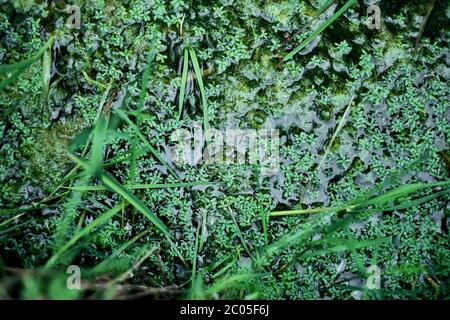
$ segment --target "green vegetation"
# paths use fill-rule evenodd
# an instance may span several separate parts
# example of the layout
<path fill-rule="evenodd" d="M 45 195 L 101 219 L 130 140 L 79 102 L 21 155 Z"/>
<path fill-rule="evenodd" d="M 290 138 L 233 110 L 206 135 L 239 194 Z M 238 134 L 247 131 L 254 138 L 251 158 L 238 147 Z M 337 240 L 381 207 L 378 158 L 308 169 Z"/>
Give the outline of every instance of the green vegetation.
<path fill-rule="evenodd" d="M 0 298 L 102 299 L 139 297 L 213 299 L 448 299 L 450 295 L 449 192 L 450 79 L 449 30 L 450 6 L 446 1 L 379 1 L 383 21 L 379 31 L 366 28 L 367 6 L 363 0 L 247 1 L 76 0 L 68 1 L 0 0 Z M 259 164 L 178 164 L 171 155 L 176 129 L 194 129 L 197 123 L 207 128 L 278 129 L 280 134 L 280 171 L 265 177 Z M 69 14 L 62 9 L 69 3 L 81 8 L 81 29 L 70 29 L 65 24 Z M 65 285 L 70 264 L 81 267 L 82 290 L 71 290 Z M 381 270 L 381 288 L 366 288 L 370 265 Z"/>

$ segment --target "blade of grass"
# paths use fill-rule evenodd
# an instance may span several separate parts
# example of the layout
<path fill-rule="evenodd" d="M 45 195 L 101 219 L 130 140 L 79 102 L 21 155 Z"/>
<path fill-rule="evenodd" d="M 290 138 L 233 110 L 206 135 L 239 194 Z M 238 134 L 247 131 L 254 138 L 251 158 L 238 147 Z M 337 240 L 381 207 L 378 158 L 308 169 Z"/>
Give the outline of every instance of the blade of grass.
<path fill-rule="evenodd" d="M 166 237 L 171 238 L 172 236 L 169 230 L 165 225 L 154 213 L 150 211 L 144 203 L 131 193 L 125 188 L 111 175 L 104 173 L 100 176 L 101 181 L 108 187 L 112 190 L 119 194 L 124 198 L 146 217 L 159 229 L 161 230 Z"/>
<path fill-rule="evenodd" d="M 167 169 L 172 175 L 178 179 L 180 179 L 178 175 L 176 173 L 164 159 L 158 151 L 152 147 L 145 137 L 142 134 L 139 129 L 129 118 L 125 113 L 120 110 L 115 110 L 116 114 L 120 117 L 127 122 L 127 123 L 135 132 L 144 144 L 148 150 L 152 153 L 154 157 L 158 159 Z"/>
<path fill-rule="evenodd" d="M 217 261 L 205 266 L 204 270 L 209 273 L 213 271 L 219 267 L 223 264 L 231 259 L 232 261 L 234 257 L 232 253 L 228 253 L 228 254 L 224 256 L 220 259 Z"/>
<path fill-rule="evenodd" d="M 276 211 L 271 212 L 271 216 L 275 217 L 280 216 L 294 215 L 311 214 L 318 213 L 333 212 L 337 212 L 350 209 L 351 208 L 353 208 L 353 206 L 344 206 L 340 207 L 328 207 L 316 208 L 306 209 L 296 210 Z"/>
<path fill-rule="evenodd" d="M 236 260 L 234 258 L 234 260 L 230 262 L 221 269 L 219 270 L 211 276 L 213 279 L 217 278 L 222 275 L 228 270 L 237 264 Z"/>
<path fill-rule="evenodd" d="M 207 213 L 206 211 L 203 215 L 202 213 L 202 225 L 201 234 L 200 238 L 199 247 L 198 251 L 201 252 L 206 241 L 207 237 Z"/>
<path fill-rule="evenodd" d="M 105 212 L 82 229 L 78 232 L 64 245 L 49 259 L 45 265 L 46 270 L 47 269 L 53 266 L 70 247 L 74 245 L 77 241 L 91 232 L 97 227 L 105 223 L 122 209 L 121 205 L 119 205 Z"/>
<path fill-rule="evenodd" d="M 23 67 L 21 68 L 16 70 L 12 75 L 1 82 L 0 83 L 0 90 L 4 89 L 7 86 L 11 83 L 15 81 L 19 78 L 21 74 L 27 70 L 27 67 Z"/>
<path fill-rule="evenodd" d="M 146 66 L 143 74 L 140 92 L 139 99 L 137 106 L 137 113 L 140 114 L 143 112 L 143 108 L 145 103 L 145 98 L 147 94 L 147 88 L 150 81 L 151 72 L 153 61 L 156 55 L 155 45 L 152 45 L 151 48 L 150 53 L 148 54 Z M 137 157 L 136 150 L 138 142 L 137 139 L 133 139 L 131 150 L 131 157 L 132 155 L 131 165 L 129 173 L 129 180 L 132 185 L 135 181 L 137 162 Z M 141 119 L 138 115 L 136 118 L 136 127 L 139 129 L 141 125 Z"/>
<path fill-rule="evenodd" d="M 20 213 L 27 212 L 44 209 L 45 208 L 49 208 L 56 207 L 59 205 L 55 204 L 51 204 L 53 205 L 33 205 L 20 208 L 2 209 L 0 209 L 0 215 L 7 214 L 15 214 Z"/>
<path fill-rule="evenodd" d="M 81 145 L 88 143 L 88 140 L 94 128 L 92 126 L 84 129 L 72 139 L 68 147 L 71 152 L 75 152 Z"/>
<path fill-rule="evenodd" d="M 345 5 L 341 8 L 331 17 L 322 24 L 315 30 L 313 31 L 311 35 L 306 38 L 303 42 L 287 55 L 283 58 L 282 62 L 285 62 L 289 60 L 296 54 L 303 49 L 308 45 L 322 32 L 327 28 L 338 18 L 350 7 L 357 1 L 355 0 L 348 0 Z"/>
<path fill-rule="evenodd" d="M 368 212 L 393 211 L 402 210 L 408 208 L 414 207 L 421 204 L 425 203 L 431 200 L 439 197 L 445 194 L 450 193 L 450 189 L 446 189 L 423 197 L 412 200 L 408 202 L 393 206 L 379 209 L 362 209 L 363 211 Z"/>
<path fill-rule="evenodd" d="M 51 75 L 52 59 L 51 50 L 50 46 L 48 49 L 44 51 L 43 56 L 43 60 L 42 58 L 43 64 L 42 74 L 43 82 L 43 86 L 42 99 L 44 103 L 44 105 L 47 105 L 47 103 L 49 91 Z"/>
<path fill-rule="evenodd" d="M 423 35 L 429 19 L 432 12 L 435 6 L 436 0 L 429 0 L 427 6 L 427 13 L 423 19 L 420 28 L 420 30 L 416 39 L 415 46 L 415 51 L 417 51 L 419 47 L 420 42 Z"/>
<path fill-rule="evenodd" d="M 5 73 L 14 72 L 13 74 L 1 82 L 0 83 L 0 90 L 2 90 L 11 83 L 18 79 L 19 76 L 23 73 L 34 63 L 39 60 L 39 59 L 53 43 L 56 37 L 52 36 L 36 54 L 29 58 L 20 62 L 8 65 L 0 65 L 0 73 Z"/>
<path fill-rule="evenodd" d="M 171 247 L 179 258 L 180 258 L 183 263 L 187 268 L 188 266 L 188 265 L 186 261 L 183 257 L 181 253 L 178 249 L 175 243 L 173 243 L 172 239 L 168 237 L 166 237 L 166 239 L 169 243 Z"/>
<path fill-rule="evenodd" d="M 185 96 L 186 85 L 187 83 L 189 55 L 188 49 L 184 49 L 183 67 L 182 72 L 181 83 L 179 96 L 178 103 L 178 119 L 180 120 L 181 118 L 183 107 Z"/>
<path fill-rule="evenodd" d="M 88 150 L 89 145 L 92 139 L 94 126 L 90 126 L 84 130 L 74 138 L 72 140 L 68 148 L 70 152 L 74 152 L 84 144 L 81 156 L 84 156 Z M 54 196 L 59 189 L 63 188 L 66 183 L 68 182 L 69 187 L 65 187 L 66 189 L 71 187 L 75 178 L 77 177 L 77 172 L 80 166 L 76 163 L 59 182 L 50 194 L 39 202 L 42 203 L 58 197 L 58 195 Z M 97 113 L 94 122 L 97 122 L 101 114 L 103 107 L 105 104 L 112 85 L 110 83 L 106 89 L 102 97 L 102 99 L 97 109 Z M 65 197 L 63 197 L 59 200 L 61 200 Z"/>
<path fill-rule="evenodd" d="M 106 187 L 122 196 L 126 200 L 132 205 L 154 224 L 166 237 L 171 238 L 172 236 L 168 229 L 160 219 L 152 212 L 147 207 L 144 203 L 131 193 L 125 188 L 111 175 L 107 173 L 103 172 L 99 172 L 97 175 L 99 179 L 103 182 Z M 81 165 L 88 170 L 92 170 L 89 163 L 87 163 L 72 153 L 68 153 L 73 160 Z"/>
<path fill-rule="evenodd" d="M 0 237 L 1 241 L 0 242 L 4 240 L 5 238 L 10 237 L 15 235 L 11 235 L 12 232 L 21 228 L 27 225 L 28 221 L 24 221 L 7 228 L 0 230 Z"/>
<path fill-rule="evenodd" d="M 336 0 L 328 0 L 318 11 L 316 15 L 300 29 L 290 36 L 286 42 L 288 42 L 289 42 L 293 39 L 298 35 L 302 33 L 314 22 L 327 10 L 332 6 L 335 1 Z M 285 48 L 286 43 L 284 45 L 277 50 L 277 52 L 283 48 L 284 46 Z"/>
<path fill-rule="evenodd" d="M 2 222 L 1 224 L 0 222 L 0 228 L 1 228 L 7 224 L 13 221 L 18 219 L 20 217 L 26 213 L 21 213 L 11 218 L 7 219 L 7 220 Z"/>
<path fill-rule="evenodd" d="M 299 210 L 277 211 L 272 212 L 270 216 L 277 216 L 296 215 L 316 213 L 347 211 L 359 210 L 366 211 L 375 211 L 377 212 L 398 210 L 408 208 L 412 206 L 426 202 L 450 191 L 450 189 L 443 190 L 437 195 L 434 194 L 410 201 L 409 203 L 403 204 L 396 206 L 391 206 L 386 208 L 364 209 L 362 208 L 372 205 L 380 205 L 411 194 L 412 193 L 422 190 L 435 187 L 444 187 L 450 185 L 450 181 L 442 181 L 444 182 L 428 183 L 421 183 L 411 184 L 399 187 L 380 195 L 356 204 L 351 204 L 339 207 L 334 207 L 316 208 Z"/>
<path fill-rule="evenodd" d="M 120 254 L 126 250 L 133 244 L 142 237 L 150 232 L 149 228 L 140 233 L 134 237 L 117 249 L 109 256 L 100 263 L 95 266 L 91 271 L 90 269 L 90 273 L 95 274 L 104 272 L 109 264 L 117 258 L 119 254 Z"/>
<path fill-rule="evenodd" d="M 304 229 L 297 231 L 293 232 L 289 232 L 289 233 L 267 247 L 265 249 L 261 254 L 261 258 L 264 258 L 265 256 L 269 256 L 283 249 L 301 241 L 303 241 L 310 237 L 320 226 L 321 222 L 317 219 L 301 227 Z"/>
<path fill-rule="evenodd" d="M 195 287 L 197 283 L 196 280 L 196 276 L 197 270 L 196 268 L 197 266 L 198 252 L 199 232 L 200 229 L 198 228 L 197 227 L 195 240 L 194 247 L 194 254 L 192 260 L 192 265 L 191 284 L 191 299 L 194 299 L 195 297 Z"/>
<path fill-rule="evenodd" d="M 145 98 L 147 94 L 147 87 L 150 81 L 150 79 L 152 67 L 153 62 L 156 55 L 156 50 L 154 45 L 152 45 L 152 47 L 149 54 L 148 54 L 146 66 L 143 75 L 142 79 L 142 83 L 140 93 L 138 104 L 138 108 L 137 111 L 141 113 L 145 102 Z"/>
<path fill-rule="evenodd" d="M 393 239 L 390 237 L 386 237 L 373 240 L 363 240 L 359 241 L 349 240 L 345 241 L 341 244 L 328 248 L 302 254 L 299 258 L 304 258 L 304 259 L 312 257 L 326 254 L 331 253 L 335 253 L 353 249 L 358 249 L 376 245 L 379 245 L 390 242 Z"/>
<path fill-rule="evenodd" d="M 83 70 L 84 71 L 81 71 L 82 74 L 88 83 L 89 85 L 93 86 L 97 86 L 103 89 L 108 89 L 108 85 L 106 85 L 97 81 L 93 79 Z"/>
<path fill-rule="evenodd" d="M 94 174 L 99 171 L 102 167 L 104 154 L 105 144 L 105 140 L 107 132 L 108 124 L 108 118 L 102 114 L 99 118 L 95 125 L 93 139 L 92 143 L 91 160 L 90 168 Z"/>
<path fill-rule="evenodd" d="M 382 204 L 400 197 L 405 196 L 410 194 L 421 190 L 440 186 L 443 187 L 450 185 L 450 181 L 442 181 L 444 182 L 428 183 L 417 183 L 405 185 L 394 189 L 374 198 L 360 204 L 359 206 L 377 205 Z"/>
<path fill-rule="evenodd" d="M 122 185 L 129 190 L 148 189 L 173 188 L 184 187 L 202 186 L 209 185 L 213 185 L 217 183 L 211 182 L 182 182 L 180 183 L 172 183 L 150 184 L 142 184 L 126 185 Z M 109 189 L 104 186 L 98 185 L 100 186 L 85 186 L 73 187 L 67 188 L 76 191 L 105 191 Z"/>
<path fill-rule="evenodd" d="M 252 260 L 252 261 L 257 262 L 257 261 L 245 242 L 243 235 L 235 218 L 234 215 L 233 211 L 228 207 L 229 212 L 231 217 L 237 234 L 244 249 L 248 255 Z"/>
<path fill-rule="evenodd" d="M 143 255 L 134 265 L 120 275 L 109 282 L 108 285 L 111 286 L 117 283 L 125 281 L 132 273 L 132 271 L 138 268 L 149 256 L 155 252 L 158 248 L 157 246 L 154 246 Z"/>
<path fill-rule="evenodd" d="M 315 20 L 329 8 L 335 1 L 336 0 L 328 0 L 325 4 L 320 7 L 318 12 L 314 19 L 313 18 L 313 22 Z"/>
<path fill-rule="evenodd" d="M 320 169 L 330 150 L 336 138 L 344 126 L 351 111 L 351 107 L 354 99 L 353 95 L 340 121 L 330 141 L 320 162 L 318 166 L 318 169 Z"/>
<path fill-rule="evenodd" d="M 28 67 L 39 59 L 42 54 L 52 45 L 56 37 L 52 36 L 51 36 L 47 42 L 44 45 L 36 54 L 29 58 L 20 62 L 8 65 L 1 65 L 0 68 L 0 73 L 10 72 L 24 67 Z"/>
<path fill-rule="evenodd" d="M 266 247 L 268 244 L 268 220 L 269 216 L 265 210 L 261 210 L 260 212 L 261 216 L 263 230 L 265 243 Z"/>
<path fill-rule="evenodd" d="M 240 273 L 242 274 L 237 274 L 218 280 L 208 287 L 205 293 L 207 296 L 211 296 L 224 290 L 228 289 L 244 287 L 250 280 L 256 278 L 266 275 L 262 273 Z"/>
<path fill-rule="evenodd" d="M 204 130 L 209 130 L 209 115 L 208 111 L 206 95 L 202 77 L 202 73 L 195 51 L 191 48 L 189 48 L 189 52 L 194 70 L 194 73 L 197 80 L 200 91 L 202 101 L 203 113 L 203 118 Z"/>

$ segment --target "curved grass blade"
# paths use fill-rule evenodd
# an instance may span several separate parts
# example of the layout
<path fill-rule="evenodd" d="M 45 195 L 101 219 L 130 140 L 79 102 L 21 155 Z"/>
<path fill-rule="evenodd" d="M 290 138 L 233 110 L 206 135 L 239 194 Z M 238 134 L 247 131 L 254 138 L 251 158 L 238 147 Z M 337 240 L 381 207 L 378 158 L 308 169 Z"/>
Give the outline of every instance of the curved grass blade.
<path fill-rule="evenodd" d="M 406 185 L 402 186 L 371 199 L 360 204 L 359 203 L 357 207 L 372 205 L 377 205 L 385 203 L 410 194 L 424 189 L 441 186 L 442 187 L 450 185 L 450 181 L 442 181 L 444 182 L 428 183 L 418 183 Z"/>
<path fill-rule="evenodd" d="M 4 65 L 0 66 L 0 73 L 14 72 L 13 74 L 1 82 L 0 83 L 0 90 L 4 89 L 8 85 L 13 82 L 34 63 L 40 58 L 53 43 L 56 37 L 52 36 L 37 53 L 33 56 L 27 59 L 20 62 L 8 65 Z M 44 62 L 44 70 L 45 68 L 45 60 Z"/>
<path fill-rule="evenodd" d="M 182 182 L 180 183 L 173 183 L 151 184 L 142 184 L 124 185 L 124 187 L 130 190 L 145 189 L 153 189 L 168 188 L 189 187 L 198 186 L 213 185 L 217 183 L 211 182 Z M 76 186 L 68 188 L 74 191 L 105 191 L 109 189 L 104 186 L 98 185 L 100 186 Z"/>
<path fill-rule="evenodd" d="M 45 268 L 49 268 L 53 266 L 64 253 L 80 239 L 85 236 L 91 232 L 97 227 L 105 223 L 122 209 L 122 204 L 121 204 L 105 212 L 82 229 L 78 232 L 64 245 L 46 262 Z"/>
<path fill-rule="evenodd" d="M 343 115 L 340 120 L 338 125 L 330 141 L 327 146 L 320 162 L 317 169 L 321 168 L 321 167 L 323 163 L 326 159 L 335 140 L 342 129 L 346 123 L 351 111 L 351 107 L 353 103 L 355 96 L 353 95 Z"/>
<path fill-rule="evenodd" d="M 202 101 L 203 113 L 203 118 L 204 130 L 209 130 L 209 115 L 208 111 L 206 95 L 202 77 L 202 72 L 200 68 L 198 60 L 194 50 L 191 48 L 189 48 L 189 52 L 194 70 L 195 76 L 197 80 L 199 87 Z"/>
<path fill-rule="evenodd" d="M 83 145 L 85 145 L 88 143 L 88 139 L 89 139 L 94 128 L 92 126 L 84 129 L 76 136 L 72 139 L 68 147 L 71 152 L 74 152 Z"/>
<path fill-rule="evenodd" d="M 97 176 L 103 183 L 106 187 L 122 196 L 126 200 L 132 205 L 155 225 L 169 240 L 172 236 L 169 231 L 169 230 L 161 220 L 152 212 L 148 208 L 143 202 L 131 193 L 125 188 L 111 175 L 107 173 L 103 172 L 99 172 Z M 88 171 L 92 171 L 90 164 L 71 153 L 68 153 L 71 158 L 79 164 L 86 168 Z"/>
<path fill-rule="evenodd" d="M 98 87 L 106 90 L 108 89 L 108 85 L 106 85 L 100 82 L 93 79 L 83 70 L 81 72 L 88 84 L 92 86 L 98 86 Z"/>
<path fill-rule="evenodd" d="M 142 82 L 141 86 L 139 99 L 137 107 L 137 113 L 142 115 L 143 106 L 144 108 L 145 99 L 147 92 L 148 83 L 150 82 L 151 69 L 156 53 L 155 47 L 153 44 L 151 49 L 149 54 L 148 54 L 146 66 L 143 73 Z M 132 155 L 129 177 L 130 182 L 133 183 L 135 179 L 136 174 L 137 160 L 136 150 L 137 146 L 137 140 L 133 139 L 131 150 L 131 157 Z M 136 124 L 137 128 L 140 128 L 141 122 L 141 118 L 136 116 Z"/>
<path fill-rule="evenodd" d="M 178 119 L 182 119 L 181 118 L 183 107 L 185 97 L 185 93 L 187 81 L 188 71 L 189 53 L 187 49 L 184 49 L 183 67 L 182 72 L 181 83 L 179 96 L 178 103 Z"/>
<path fill-rule="evenodd" d="M 89 126 L 91 127 L 86 128 L 71 141 L 68 148 L 70 152 L 74 152 L 83 145 L 84 146 L 81 152 L 82 157 L 87 153 L 89 145 L 90 145 L 93 135 L 94 126 Z M 53 197 L 58 197 L 58 195 L 55 195 L 59 189 L 63 188 L 66 183 L 68 182 L 69 187 L 72 186 L 75 177 L 79 175 L 77 172 L 79 168 L 79 164 L 77 164 L 71 168 L 64 177 L 60 179 L 56 186 L 50 194 L 42 200 L 41 199 L 40 203 L 45 202 L 49 200 Z M 97 109 L 97 113 L 94 122 L 96 123 L 100 116 L 112 86 L 113 85 L 109 84 L 106 89 L 102 97 L 102 99 Z M 103 164 L 104 168 L 106 166 L 104 162 Z"/>
<path fill-rule="evenodd" d="M 320 221 L 314 221 L 309 224 L 304 225 L 302 230 L 293 232 L 293 231 L 289 232 L 288 234 L 284 236 L 280 239 L 266 247 L 264 251 L 262 252 L 262 256 L 269 256 L 283 249 L 301 241 L 303 241 L 310 237 L 320 226 Z"/>
<path fill-rule="evenodd" d="M 21 216 L 25 214 L 26 213 L 18 213 L 20 214 L 16 215 L 13 217 L 6 220 L 1 223 L 0 224 L 0 231 L 2 227 L 9 223 L 13 221 L 17 221 Z"/>
<path fill-rule="evenodd" d="M 210 277 L 214 279 L 217 278 L 222 275 L 228 270 L 236 265 L 236 259 L 234 259 L 226 265 L 221 269 L 219 270 Z"/>
<path fill-rule="evenodd" d="M 229 213 L 234 225 L 234 227 L 241 243 L 244 249 L 248 255 L 252 260 L 256 262 L 256 260 L 254 256 L 251 252 L 247 245 L 243 235 L 235 218 L 234 215 L 233 211 L 228 206 Z"/>
<path fill-rule="evenodd" d="M 347 210 L 354 206 L 343 206 L 341 207 L 333 207 L 313 208 L 309 209 L 293 210 L 279 211 L 275 211 L 271 212 L 271 216 L 273 217 L 280 216 L 295 215 L 308 214 L 320 213 L 331 212 L 337 212 L 345 210 Z"/>
<path fill-rule="evenodd" d="M 210 286 L 206 289 L 205 294 L 207 296 L 211 296 L 224 290 L 227 290 L 235 288 L 241 288 L 246 286 L 251 279 L 262 277 L 267 274 L 261 273 L 241 273 L 239 274 L 235 274 L 216 281 Z"/>
<path fill-rule="evenodd" d="M 147 62 L 143 75 L 142 82 L 138 104 L 138 112 L 142 112 L 143 107 L 145 102 L 145 98 L 147 93 L 147 88 L 148 84 L 150 81 L 151 71 L 153 62 L 156 55 L 156 51 L 154 46 L 152 46 L 152 48 L 147 58 Z"/>
<path fill-rule="evenodd" d="M 93 173 L 95 173 L 101 170 L 103 161 L 105 145 L 105 140 L 107 132 L 108 126 L 108 118 L 102 114 L 97 121 L 94 128 L 94 132 L 92 144 L 92 148 L 91 163 L 90 167 Z"/>
<path fill-rule="evenodd" d="M 33 205 L 20 208 L 2 209 L 0 209 L 0 215 L 15 214 L 26 212 L 29 212 L 37 210 L 41 210 L 45 208 L 53 208 L 59 206 L 58 204 L 53 204 L 51 205 Z"/>
<path fill-rule="evenodd" d="M 441 196 L 447 193 L 450 193 L 450 189 L 446 189 L 439 192 L 433 193 L 427 196 L 412 200 L 406 203 L 392 206 L 390 207 L 375 209 L 362 209 L 361 211 L 369 212 L 394 211 L 401 210 L 417 206 L 418 205 L 425 203 Z"/>
<path fill-rule="evenodd" d="M 42 69 L 43 86 L 42 99 L 44 103 L 44 105 L 47 105 L 47 103 L 50 87 L 51 74 L 52 62 L 51 48 L 48 48 L 48 49 L 44 51 L 43 57 L 42 62 L 43 60 L 43 71 Z"/>
<path fill-rule="evenodd" d="M 120 110 L 115 110 L 116 114 L 120 116 L 122 119 L 126 121 L 139 137 L 144 144 L 147 148 L 153 155 L 156 158 L 163 164 L 172 175 L 178 179 L 180 179 L 178 175 L 176 173 L 164 159 L 158 151 L 152 147 L 145 137 L 142 134 L 139 129 L 129 118 L 125 113 Z"/>
<path fill-rule="evenodd" d="M 376 245 L 378 246 L 382 244 L 390 242 L 393 239 L 390 237 L 383 237 L 385 238 L 380 238 L 372 240 L 362 240 L 358 241 L 350 240 L 342 241 L 342 243 L 335 246 L 302 254 L 299 258 L 308 258 L 316 256 L 324 255 L 330 253 L 336 253 L 348 250 L 351 250 L 363 248 Z"/>
<path fill-rule="evenodd" d="M 152 212 L 148 208 L 143 202 L 131 193 L 125 188 L 111 175 L 106 173 L 102 173 L 100 177 L 101 181 L 108 187 L 112 190 L 119 194 L 124 198 L 139 211 L 153 223 L 159 229 L 163 232 L 163 234 L 169 238 L 173 237 L 172 236 L 169 231 L 169 230 L 161 220 Z"/>
<path fill-rule="evenodd" d="M 192 260 L 191 282 L 191 299 L 194 299 L 196 295 L 195 294 L 195 288 L 197 283 L 196 279 L 197 267 L 198 251 L 199 233 L 200 228 L 197 228 L 194 246 L 194 252 Z"/>
<path fill-rule="evenodd" d="M 98 264 L 92 269 L 88 272 L 94 274 L 101 273 L 104 271 L 109 271 L 105 269 L 113 260 L 117 258 L 119 254 L 123 252 L 127 249 L 138 240 L 151 231 L 148 229 L 140 233 L 134 237 L 117 249 L 109 256 L 100 263 Z"/>
<path fill-rule="evenodd" d="M 19 69 L 28 67 L 39 59 L 42 54 L 52 45 L 56 37 L 52 36 L 49 39 L 39 51 L 33 56 L 27 59 L 20 62 L 8 65 L 1 65 L 0 68 L 0 73 L 10 72 Z"/>
<path fill-rule="evenodd" d="M 293 39 L 298 35 L 302 33 L 313 23 L 327 10 L 333 5 L 336 0 L 328 0 L 323 6 L 319 8 L 318 12 L 316 14 L 313 19 L 312 19 L 308 22 L 300 29 L 290 36 L 287 42 L 289 42 Z M 284 43 L 283 48 L 285 45 Z M 280 47 L 279 51 L 281 49 Z"/>
<path fill-rule="evenodd" d="M 372 205 L 380 205 L 411 194 L 412 193 L 422 190 L 435 187 L 445 187 L 450 185 L 450 181 L 441 181 L 443 182 L 429 183 L 418 183 L 406 185 L 396 188 L 385 193 L 362 202 L 354 204 L 351 204 L 339 207 L 334 207 L 316 208 L 299 210 L 277 211 L 272 212 L 270 216 L 278 216 L 295 215 L 317 213 L 347 211 L 366 211 L 370 212 L 393 211 L 408 208 L 426 202 L 450 191 L 450 189 L 443 190 L 430 195 L 395 206 L 391 206 L 386 208 L 364 209 L 366 207 Z"/>
<path fill-rule="evenodd" d="M 11 83 L 17 80 L 23 72 L 24 73 L 27 69 L 27 67 L 22 67 L 14 72 L 11 76 L 1 82 L 0 83 L 0 90 L 4 89 L 7 86 Z"/>
<path fill-rule="evenodd" d="M 314 30 L 312 34 L 306 38 L 303 42 L 287 55 L 283 58 L 282 62 L 285 62 L 289 60 L 296 54 L 307 46 L 322 32 L 327 28 L 340 16 L 350 7 L 357 1 L 355 0 L 348 0 L 345 5 L 341 8 L 331 17 L 322 24 L 315 30 Z"/>

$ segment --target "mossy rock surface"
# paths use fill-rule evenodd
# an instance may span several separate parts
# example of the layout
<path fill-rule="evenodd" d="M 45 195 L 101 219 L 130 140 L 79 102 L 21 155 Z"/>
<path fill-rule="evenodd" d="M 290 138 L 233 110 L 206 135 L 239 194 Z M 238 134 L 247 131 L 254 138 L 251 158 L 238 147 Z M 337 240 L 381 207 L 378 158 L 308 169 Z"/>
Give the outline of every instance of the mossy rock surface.
<path fill-rule="evenodd" d="M 0 92 L 0 210 L 20 209 L 12 213 L 0 214 L 0 245 L 3 265 L 34 270 L 44 296 L 60 290 L 55 283 L 52 291 L 45 287 L 46 271 L 41 269 L 54 253 L 102 213 L 124 202 L 123 210 L 71 246 L 54 267 L 59 273 L 72 263 L 88 271 L 115 253 L 103 277 L 114 277 L 135 264 L 150 248 L 156 248 L 125 282 L 159 288 L 178 287 L 163 297 L 302 299 L 448 298 L 450 265 L 448 193 L 405 209 L 375 212 L 362 216 L 333 233 L 328 229 L 349 217 L 344 212 L 265 218 L 272 211 L 342 206 L 375 190 L 385 190 L 412 183 L 429 183 L 449 180 L 450 82 L 450 4 L 437 0 L 424 28 L 422 22 L 428 11 L 427 1 L 380 1 L 381 30 L 370 30 L 366 25 L 368 1 L 358 1 L 304 49 L 286 63 L 280 61 L 346 2 L 339 1 L 303 30 L 326 1 L 232 1 L 138 0 L 0 1 L 0 65 L 12 64 L 31 57 L 54 35 L 46 96 L 42 57 Z M 166 225 L 173 236 L 170 244 L 152 222 L 111 189 L 83 191 L 72 186 L 103 185 L 99 176 L 87 177 L 81 169 L 71 172 L 75 165 L 66 148 L 79 133 L 95 125 L 100 113 L 113 114 L 116 109 L 128 111 L 144 138 L 170 162 L 174 130 L 201 128 L 204 114 L 201 93 L 192 61 L 189 65 L 184 103 L 180 120 L 178 106 L 185 48 L 196 52 L 205 87 L 210 127 L 220 129 L 278 129 L 280 141 L 278 173 L 268 176 L 261 175 L 261 168 L 252 164 L 172 165 L 183 182 L 216 181 L 212 186 L 130 189 L 133 194 Z M 124 185 L 180 183 L 147 149 L 130 125 L 117 121 L 105 139 L 104 169 Z M 382 289 L 373 291 L 365 289 L 367 268 L 373 264 L 381 269 Z M 307 233 L 310 227 L 317 231 L 273 253 L 259 256 L 288 235 Z M 156 49 L 143 106 L 139 106 L 140 89 L 150 50 Z M 66 4 L 80 7 L 81 29 L 68 29 Z M 391 205 L 398 205 L 442 191 L 444 187 L 424 190 L 392 201 Z M 210 291 L 238 274 L 244 278 L 216 292 Z M 0 295 L 33 298 L 29 293 L 5 291 Z M 190 284 L 194 259 L 196 270 L 195 282 Z M 109 293 L 99 292 L 96 297 L 107 298 Z M 102 277 L 89 275 L 94 284 Z M 0 82 L 11 74 L 0 73 Z M 89 147 L 83 156 L 90 159 Z M 332 246 L 343 250 L 327 251 Z"/>

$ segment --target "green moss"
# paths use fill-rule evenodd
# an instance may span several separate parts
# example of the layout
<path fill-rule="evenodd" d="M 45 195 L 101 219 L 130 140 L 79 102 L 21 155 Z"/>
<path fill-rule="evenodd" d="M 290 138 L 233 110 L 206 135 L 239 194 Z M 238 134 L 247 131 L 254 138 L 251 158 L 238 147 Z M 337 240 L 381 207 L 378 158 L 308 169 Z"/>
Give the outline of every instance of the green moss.
<path fill-rule="evenodd" d="M 182 121 L 177 119 L 177 95 L 181 78 L 180 59 L 187 45 L 194 47 L 203 71 L 211 128 L 261 128 L 272 125 L 280 131 L 280 173 L 269 177 L 259 175 L 259 166 L 241 165 L 175 166 L 185 181 L 217 181 L 218 186 L 131 190 L 170 227 L 174 244 L 188 263 L 180 261 L 169 242 L 160 238 L 150 222 L 141 218 L 130 205 L 78 245 L 63 259 L 89 268 L 97 264 L 144 230 L 148 232 L 120 254 L 110 273 L 118 274 L 137 262 L 149 244 L 159 246 L 158 254 L 147 258 L 130 283 L 149 286 L 171 286 L 189 283 L 194 258 L 205 292 L 226 277 L 246 272 L 265 276 L 245 280 L 245 286 L 231 287 L 209 296 L 236 299 L 252 294 L 269 299 L 353 299 L 355 292 L 347 286 L 365 286 L 365 268 L 376 263 L 383 271 L 383 291 L 360 293 L 365 298 L 434 298 L 436 293 L 426 275 L 440 282 L 439 298 L 448 298 L 449 253 L 446 199 L 441 197 L 411 209 L 373 214 L 331 234 L 324 232 L 327 225 L 341 222 L 340 214 L 263 219 L 272 210 L 343 205 L 373 189 L 377 184 L 399 175 L 401 179 L 385 187 L 420 181 L 448 180 L 449 171 L 438 153 L 448 149 L 450 129 L 448 114 L 448 29 L 439 17 L 427 28 L 418 53 L 411 51 L 418 30 L 413 18 L 425 8 L 405 1 L 381 1 L 384 22 L 381 31 L 368 30 L 363 23 L 366 7 L 359 3 L 322 34 L 321 40 L 283 65 L 280 58 L 297 46 L 317 24 L 290 38 L 310 20 L 325 1 L 216 1 L 115 1 L 73 1 L 82 7 L 82 29 L 73 30 L 62 27 L 65 16 L 42 3 L 32 7 L 28 1 L 16 1 L 0 11 L 0 64 L 10 64 L 28 58 L 53 34 L 58 44 L 52 49 L 54 66 L 47 105 L 41 102 L 41 62 L 37 62 L 1 93 L 0 100 L 0 207 L 9 208 L 35 204 L 45 198 L 73 165 L 64 150 L 73 136 L 94 123 L 107 87 L 112 86 L 102 110 L 121 108 L 133 112 L 137 107 L 140 84 L 151 42 L 157 49 L 139 128 L 143 136 L 166 157 L 172 132 L 181 127 L 188 127 L 202 118 L 201 97 L 193 77 L 189 82 Z M 6 252 L 3 263 L 27 267 L 44 265 L 56 247 L 107 209 L 124 201 L 110 191 L 76 192 L 59 189 L 51 203 L 57 206 L 36 211 L 0 228 L 0 243 Z M 142 146 L 132 129 L 120 123 L 107 139 L 105 169 L 124 184 L 129 183 L 132 147 L 137 146 L 135 184 L 176 182 Z M 333 241 L 367 241 L 382 237 L 393 237 L 389 243 L 304 258 L 303 253 L 330 247 Z M 314 231 L 292 245 L 265 255 L 266 247 L 284 239 L 289 232 L 299 235 L 310 227 Z M 353 97 L 350 113 L 322 164 L 326 149 Z M 95 179 L 85 181 L 79 176 L 66 182 L 79 185 L 100 183 Z M 197 230 L 203 246 L 195 249 Z M 2 215 L 0 224 L 14 215 Z M 24 284 L 31 293 L 34 283 Z"/>

